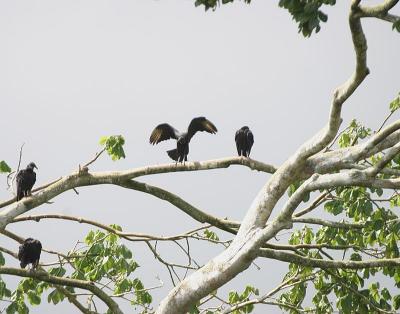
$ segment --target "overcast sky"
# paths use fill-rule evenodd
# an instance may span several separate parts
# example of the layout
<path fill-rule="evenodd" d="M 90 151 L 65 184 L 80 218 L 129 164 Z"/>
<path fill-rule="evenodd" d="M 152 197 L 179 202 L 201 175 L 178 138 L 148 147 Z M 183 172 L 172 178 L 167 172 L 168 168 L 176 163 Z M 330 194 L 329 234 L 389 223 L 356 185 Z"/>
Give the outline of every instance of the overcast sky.
<path fill-rule="evenodd" d="M 0 112 L 2 119 L 0 160 L 5 159 L 14 169 L 17 165 L 19 148 L 25 142 L 22 166 L 33 160 L 38 165 L 37 184 L 42 184 L 77 169 L 79 163 L 87 161 L 100 149 L 98 142 L 102 135 L 123 134 L 126 139 L 126 160 L 114 162 L 104 155 L 90 170 L 124 169 L 170 162 L 165 151 L 174 147 L 174 142 L 166 142 L 154 147 L 148 144 L 149 134 L 158 123 L 167 122 L 179 129 L 184 130 L 193 117 L 204 115 L 218 127 L 218 135 L 200 134 L 192 141 L 189 160 L 204 160 L 235 155 L 234 132 L 243 125 L 249 125 L 255 136 L 252 158 L 279 166 L 302 143 L 326 123 L 332 93 L 335 87 L 345 81 L 353 71 L 354 57 L 347 21 L 349 1 L 338 1 L 337 6 L 325 10 L 329 15 L 329 21 L 316 36 L 305 40 L 297 31 L 297 26 L 285 10 L 278 8 L 277 1 L 255 1 L 250 5 L 239 2 L 208 12 L 194 6 L 194 1 L 171 0 L 157 1 L 142 0 L 84 1 L 71 0 L 11 1 L 0 0 Z M 56 198 L 54 204 L 35 208 L 30 214 L 57 213 L 80 216 L 109 224 L 120 224 L 125 231 L 170 235 L 178 234 L 198 225 L 179 210 L 151 196 L 110 186 L 79 188 L 79 197 L 72 190 Z M 195 173 L 164 174 L 142 179 L 167 189 L 213 215 L 239 220 L 243 217 L 252 200 L 269 176 L 238 167 L 228 169 Z M 344 126 L 354 117 L 372 128 L 378 127 L 388 112 L 388 104 L 398 93 L 400 39 L 387 22 L 366 19 L 363 23 L 368 41 L 368 62 L 371 73 L 343 108 Z M 70 222 L 49 221 L 38 223 L 22 223 L 7 227 L 22 236 L 39 238 L 46 248 L 67 251 L 88 232 L 89 228 Z M 252 267 L 222 290 L 226 296 L 229 289 L 243 290 L 247 283 L 258 287 L 262 293 L 276 287 L 288 265 L 264 260 L 256 262 L 262 270 Z M 128 243 L 141 267 L 138 271 L 146 286 L 157 285 L 157 273 L 165 283 L 165 288 L 153 292 L 155 306 L 171 287 L 167 271 L 156 262 L 144 245 Z M 195 246 L 192 251 L 202 264 L 221 251 L 221 247 Z M 169 247 L 161 247 L 163 254 L 172 261 L 185 259 Z M 44 300 L 43 305 L 31 309 L 31 313 L 54 313 L 55 309 Z M 0 199 L 10 198 L 4 175 L 0 183 Z M 0 237 L 0 245 L 17 251 L 17 244 Z M 70 313 L 76 309 L 65 302 L 56 313 Z M 44 253 L 43 262 L 55 260 Z M 267 313 L 262 306 L 255 313 Z M 8 264 L 17 265 L 13 260 L 7 259 Z M 272 314 L 277 308 L 267 308 Z"/>

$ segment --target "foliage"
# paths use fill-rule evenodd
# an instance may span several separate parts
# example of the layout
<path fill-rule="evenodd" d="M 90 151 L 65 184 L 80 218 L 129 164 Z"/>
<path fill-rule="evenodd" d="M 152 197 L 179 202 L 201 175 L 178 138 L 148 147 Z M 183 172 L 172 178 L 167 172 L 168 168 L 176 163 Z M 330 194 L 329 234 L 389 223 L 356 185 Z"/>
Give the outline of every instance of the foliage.
<path fill-rule="evenodd" d="M 0 160 L 0 173 L 9 173 L 11 172 L 11 168 L 8 165 L 3 159 L 1 162 Z"/>
<path fill-rule="evenodd" d="M 132 275 L 139 266 L 133 258 L 133 254 L 125 245 L 121 244 L 118 236 L 113 233 L 96 230 L 89 232 L 84 241 L 85 247 L 68 253 L 68 260 L 72 261 L 72 273 L 69 273 L 64 265 L 65 261 L 58 266 L 47 270 L 48 274 L 54 276 L 91 281 L 95 283 L 101 283 L 111 289 L 113 294 L 119 296 L 129 299 L 131 303 L 135 308 L 138 306 L 143 309 L 142 313 L 146 313 L 152 301 L 152 297 L 148 292 L 139 278 L 132 278 Z M 63 289 L 73 294 L 75 289 L 68 287 L 63 287 L 61 289 L 55 285 L 29 278 L 24 279 L 20 281 L 16 289 L 12 292 L 6 288 L 5 283 L 0 279 L 0 299 L 8 299 L 10 303 L 6 310 L 7 314 L 20 313 L 24 314 L 30 312 L 26 302 L 33 306 L 41 304 L 42 298 L 42 294 L 47 291 L 47 302 L 55 305 L 65 300 L 68 296 L 64 293 Z M 116 225 L 111 225 L 113 229 L 121 231 L 121 227 Z M 0 263 L 4 264 L 4 259 L 0 252 Z"/>
<path fill-rule="evenodd" d="M 123 145 L 125 144 L 125 140 L 123 136 L 119 135 L 115 135 L 113 136 L 103 136 L 100 140 L 100 145 L 105 146 L 105 148 L 108 154 L 112 159 L 114 161 L 121 159 L 126 157 L 124 152 Z"/>
<path fill-rule="evenodd" d="M 312 32 L 318 33 L 321 29 L 320 22 L 327 22 L 328 16 L 323 12 L 319 9 L 324 5 L 335 5 L 336 0 L 313 0 L 309 1 L 299 0 L 280 0 L 279 5 L 289 11 L 293 18 L 298 24 L 299 31 L 306 37 L 311 36 Z"/>
<path fill-rule="evenodd" d="M 215 241 L 219 241 L 219 239 L 218 235 L 214 232 L 208 229 L 205 229 L 204 232 L 204 236 L 208 239 Z"/>
<path fill-rule="evenodd" d="M 353 119 L 345 130 L 339 137 L 338 144 L 339 142 L 339 147 L 342 148 L 352 146 L 357 144 L 359 139 L 364 139 L 368 136 L 371 135 L 371 129 L 363 126 L 359 123 L 358 123 L 356 119 Z"/>
<path fill-rule="evenodd" d="M 399 109 L 400 107 L 400 94 L 390 103 L 389 107 L 391 111 L 392 112 L 393 112 Z M 400 28 L 400 23 L 399 26 Z"/>
<path fill-rule="evenodd" d="M 398 20 L 397 21 L 393 23 L 392 28 L 392 29 L 398 31 L 396 32 L 400 32 L 400 19 Z"/>
<path fill-rule="evenodd" d="M 236 305 L 236 304 L 248 301 L 252 295 L 254 295 L 258 296 L 259 294 L 259 290 L 253 287 L 254 286 L 247 285 L 244 291 L 240 294 L 236 291 L 230 291 L 228 297 L 228 301 L 231 306 Z M 254 310 L 254 306 L 253 304 L 249 304 L 239 309 L 232 312 L 234 314 L 250 313 Z"/>
<path fill-rule="evenodd" d="M 336 0 L 279 0 L 279 6 L 287 10 L 291 14 L 293 19 L 298 23 L 298 30 L 302 33 L 304 37 L 310 37 L 313 32 L 317 33 L 321 30 L 320 22 L 327 22 L 328 17 L 320 8 L 324 5 L 328 5 L 332 6 L 336 4 Z M 211 9 L 215 10 L 220 3 L 225 4 L 229 3 L 235 0 L 195 0 L 195 6 L 199 6 L 203 5 L 206 10 Z M 245 3 L 250 3 L 252 0 L 244 0 Z"/>
<path fill-rule="evenodd" d="M 305 226 L 291 234 L 289 245 L 304 245 L 296 252 L 302 256 L 317 259 L 328 258 L 338 250 L 344 251 L 342 258 L 359 261 L 373 257 L 378 258 L 396 258 L 400 257 L 398 245 L 400 238 L 400 224 L 399 217 L 393 209 L 400 205 L 400 197 L 396 192 L 391 196 L 384 193 L 383 189 L 352 186 L 335 188 L 330 194 L 323 207 L 328 214 L 341 217 L 345 223 L 356 223 L 363 227 L 357 228 L 338 228 L 327 226 L 313 227 Z M 392 295 L 387 287 L 381 287 L 378 280 L 374 279 L 378 274 L 391 278 L 393 285 L 400 287 L 400 267 L 387 267 L 353 270 L 343 270 L 315 269 L 291 263 L 285 278 L 297 276 L 306 280 L 294 284 L 288 291 L 281 294 L 279 300 L 284 304 L 288 304 L 299 309 L 304 309 L 302 305 L 306 295 L 308 282 L 312 282 L 315 292 L 312 299 L 314 313 L 332 313 L 336 307 L 341 313 L 374 313 L 380 310 L 394 311 L 400 309 L 400 295 Z M 363 126 L 354 119 L 339 138 L 339 147 L 347 147 L 353 145 L 360 139 L 367 139 L 371 134 L 371 130 Z M 400 156 L 396 156 L 386 167 L 394 169 L 400 169 Z M 380 155 L 375 155 L 362 162 L 367 165 L 375 165 L 380 159 Z M 390 110 L 395 112 L 400 106 L 398 97 L 390 105 Z M 316 250 L 312 246 L 320 245 L 321 249 Z M 288 309 L 292 313 L 298 313 L 293 309 Z M 282 309 L 288 310 L 285 306 L 281 306 Z M 333 253 L 327 251 L 333 249 Z"/>

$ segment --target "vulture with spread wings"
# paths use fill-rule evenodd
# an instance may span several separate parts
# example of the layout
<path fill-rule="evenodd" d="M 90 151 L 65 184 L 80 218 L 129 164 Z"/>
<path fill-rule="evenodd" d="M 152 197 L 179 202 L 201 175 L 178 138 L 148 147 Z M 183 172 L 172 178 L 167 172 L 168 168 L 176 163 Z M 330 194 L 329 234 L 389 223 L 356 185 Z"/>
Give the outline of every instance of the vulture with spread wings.
<path fill-rule="evenodd" d="M 187 156 L 189 153 L 189 144 L 191 139 L 197 131 L 205 131 L 209 133 L 215 134 L 217 131 L 217 129 L 213 123 L 204 117 L 198 117 L 193 119 L 190 123 L 187 131 L 182 133 L 177 130 L 170 125 L 166 123 L 159 124 L 153 131 L 150 137 L 150 143 L 154 145 L 164 140 L 173 139 L 177 140 L 177 148 L 167 151 L 168 156 L 177 162 L 183 162 L 187 161 Z"/>

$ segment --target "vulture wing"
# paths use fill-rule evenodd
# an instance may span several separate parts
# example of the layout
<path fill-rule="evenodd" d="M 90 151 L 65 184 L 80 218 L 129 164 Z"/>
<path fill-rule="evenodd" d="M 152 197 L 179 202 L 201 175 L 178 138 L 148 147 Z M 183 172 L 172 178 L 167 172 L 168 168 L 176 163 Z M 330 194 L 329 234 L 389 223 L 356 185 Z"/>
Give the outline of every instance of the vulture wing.
<path fill-rule="evenodd" d="M 244 144 L 245 138 L 244 130 L 240 129 L 236 131 L 235 135 L 235 139 L 237 151 L 239 156 L 241 156 L 241 153 L 244 148 L 245 142 Z"/>
<path fill-rule="evenodd" d="M 151 135 L 149 140 L 152 145 L 157 144 L 162 141 L 170 139 L 178 139 L 179 135 L 180 135 L 179 131 L 174 128 L 170 125 L 166 123 L 162 123 L 164 124 L 159 124 L 153 131 Z"/>
<path fill-rule="evenodd" d="M 254 143 L 254 138 L 253 134 L 249 129 L 246 135 L 247 135 L 247 157 L 249 157 L 252 147 Z"/>
<path fill-rule="evenodd" d="M 189 140 L 193 137 L 196 132 L 201 131 L 205 131 L 209 133 L 215 134 L 217 131 L 217 129 L 213 123 L 205 118 L 206 117 L 199 117 L 192 119 L 188 128 L 188 140 Z"/>
<path fill-rule="evenodd" d="M 17 193 L 17 201 L 21 200 L 24 196 L 24 192 L 32 191 L 31 190 L 36 181 L 36 173 L 34 172 L 30 172 L 25 169 L 19 171 L 16 177 Z"/>

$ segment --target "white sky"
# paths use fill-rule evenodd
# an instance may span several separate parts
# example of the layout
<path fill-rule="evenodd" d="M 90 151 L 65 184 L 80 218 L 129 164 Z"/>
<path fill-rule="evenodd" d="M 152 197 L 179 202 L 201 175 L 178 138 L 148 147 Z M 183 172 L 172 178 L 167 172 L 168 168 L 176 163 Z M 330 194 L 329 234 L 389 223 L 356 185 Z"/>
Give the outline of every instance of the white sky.
<path fill-rule="evenodd" d="M 255 1 L 250 6 L 240 2 L 224 6 L 213 12 L 194 7 L 194 1 L 94 0 L 80 1 L 74 0 L 10 1 L 0 0 L 0 113 L 2 117 L 2 146 L 0 157 L 16 168 L 20 144 L 24 143 L 23 166 L 33 160 L 38 166 L 38 185 L 76 170 L 79 163 L 89 160 L 99 148 L 98 141 L 102 135 L 123 134 L 126 139 L 126 160 L 115 162 L 104 156 L 91 170 L 127 169 L 144 165 L 171 162 L 165 152 L 175 146 L 171 141 L 153 147 L 147 142 L 151 131 L 158 123 L 167 122 L 179 129 L 186 128 L 192 117 L 205 115 L 220 129 L 217 135 L 200 134 L 192 141 L 189 160 L 202 160 L 235 155 L 234 132 L 243 125 L 249 125 L 255 136 L 252 158 L 279 165 L 305 140 L 326 123 L 332 91 L 352 73 L 354 64 L 353 50 L 347 24 L 348 1 L 339 1 L 335 7 L 328 9 L 329 19 L 316 36 L 306 40 L 297 33 L 297 26 L 285 10 L 278 8 L 277 1 Z M 79 197 L 71 191 L 55 199 L 54 204 L 34 209 L 30 214 L 55 213 L 81 216 L 109 224 L 118 223 L 127 231 L 171 235 L 181 233 L 197 225 L 182 212 L 162 201 L 141 193 L 108 186 L 81 188 Z M 201 209 L 217 216 L 240 220 L 268 176 L 237 167 L 217 171 L 158 175 L 145 180 L 177 194 Z M 398 81 L 400 40 L 389 24 L 382 21 L 368 20 L 363 22 L 368 40 L 368 62 L 371 74 L 343 108 L 344 126 L 354 117 L 373 128 L 378 126 L 388 111 L 388 104 L 399 91 Z M 39 238 L 45 247 L 67 251 L 89 228 L 69 222 L 48 221 L 39 223 L 26 223 L 7 227 L 22 236 Z M 241 290 L 251 283 L 265 293 L 278 284 L 288 265 L 269 261 L 258 261 L 261 271 L 252 268 L 223 290 L 225 295 L 230 288 Z M 159 274 L 167 287 L 153 293 L 155 305 L 171 286 L 166 270 L 155 262 L 144 245 L 128 243 L 141 267 L 138 272 L 147 287 L 158 283 L 154 275 Z M 203 263 L 220 251 L 220 247 L 196 246 L 192 251 Z M 46 305 L 45 298 L 42 305 L 31 309 L 31 313 L 54 313 L 54 307 Z M 0 184 L 0 199 L 8 199 L 4 177 Z M 17 244 L 0 237 L 0 244 L 16 250 Z M 70 313 L 75 310 L 66 302 L 56 313 Z M 164 247 L 163 254 L 172 261 L 176 256 L 176 252 Z M 265 313 L 265 308 L 261 307 L 255 313 Z M 44 254 L 43 261 L 54 260 Z"/>

